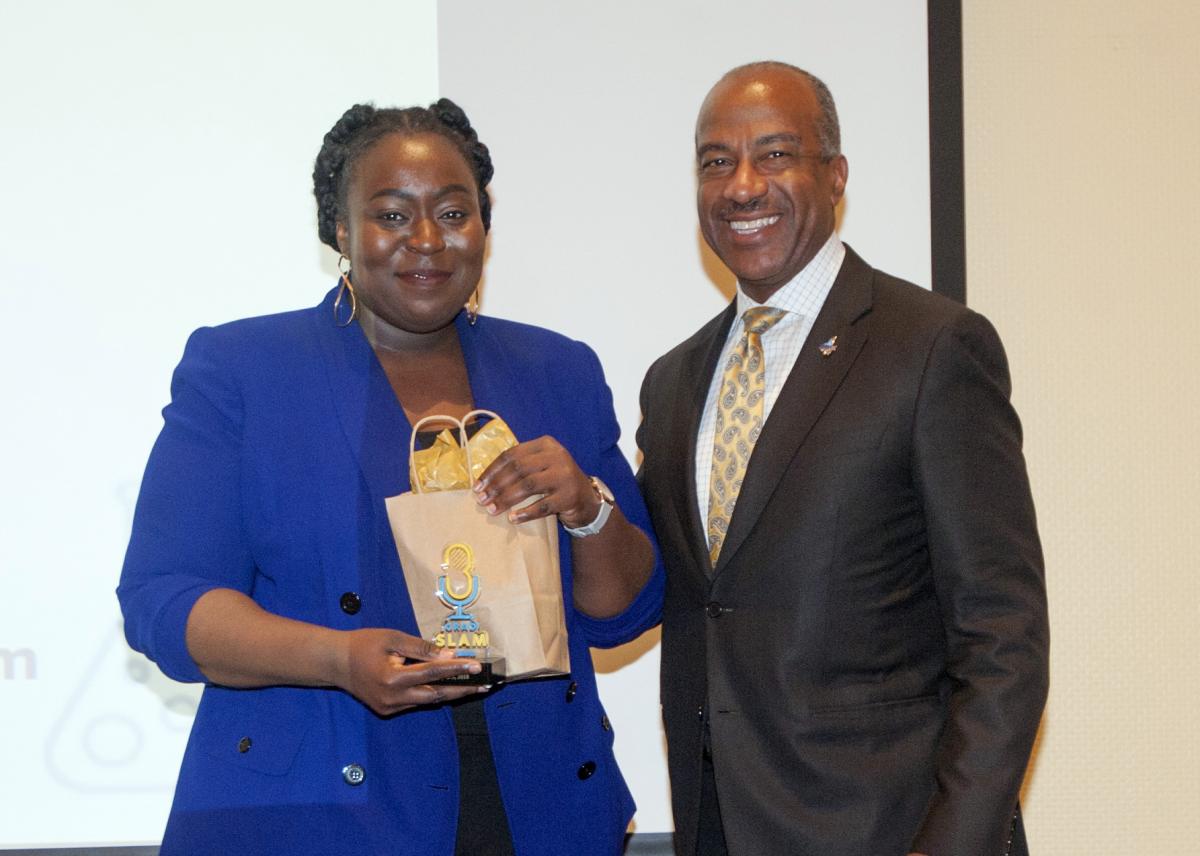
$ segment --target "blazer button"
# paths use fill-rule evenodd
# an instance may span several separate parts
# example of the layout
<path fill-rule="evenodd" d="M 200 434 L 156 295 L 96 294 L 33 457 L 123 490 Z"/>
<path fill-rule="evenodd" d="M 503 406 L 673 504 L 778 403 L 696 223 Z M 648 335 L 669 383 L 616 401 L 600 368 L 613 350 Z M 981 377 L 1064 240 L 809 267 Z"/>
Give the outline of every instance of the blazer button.
<path fill-rule="evenodd" d="M 240 739 L 237 745 L 238 752 L 243 754 L 248 752 L 252 745 L 252 740 L 248 736 Z"/>
<path fill-rule="evenodd" d="M 595 773 L 596 765 L 594 761 L 587 761 L 578 768 L 577 775 L 580 780 L 587 780 Z"/>
<path fill-rule="evenodd" d="M 568 704 L 573 701 L 577 693 L 577 682 L 571 681 L 565 693 L 565 700 Z"/>
<path fill-rule="evenodd" d="M 356 592 L 344 592 L 340 598 L 340 607 L 346 614 L 351 615 L 358 613 L 361 607 L 361 598 Z"/>
<path fill-rule="evenodd" d="M 719 618 L 722 614 L 724 610 L 723 609 L 719 602 L 711 601 L 706 605 L 706 613 L 710 618 L 715 619 Z"/>
<path fill-rule="evenodd" d="M 358 786 L 365 780 L 365 770 L 359 764 L 351 763 L 342 768 L 342 776 L 345 782 L 352 786 Z"/>
<path fill-rule="evenodd" d="M 608 732 L 612 729 L 610 720 L 606 715 L 602 715 L 600 720 L 600 724 L 603 731 Z"/>

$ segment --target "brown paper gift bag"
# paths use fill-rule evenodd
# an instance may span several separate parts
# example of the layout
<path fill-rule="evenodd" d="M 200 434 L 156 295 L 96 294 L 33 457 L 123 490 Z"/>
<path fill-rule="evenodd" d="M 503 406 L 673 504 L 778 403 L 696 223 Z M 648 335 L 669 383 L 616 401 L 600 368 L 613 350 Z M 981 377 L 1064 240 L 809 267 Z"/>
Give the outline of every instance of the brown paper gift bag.
<path fill-rule="evenodd" d="M 444 416 L 430 416 L 414 425 L 410 446 L 410 477 L 413 490 L 384 500 L 421 636 L 465 655 L 502 659 L 506 680 L 567 674 L 570 668 L 559 561 L 557 524 L 552 516 L 514 526 L 504 515 L 490 516 L 468 488 L 428 492 L 417 477 L 414 454 L 417 431 L 429 422 L 446 423 L 456 427 L 470 484 L 482 469 L 471 458 L 464 424 L 477 415 L 500 419 L 492 412 L 479 410 L 468 413 L 463 422 Z"/>

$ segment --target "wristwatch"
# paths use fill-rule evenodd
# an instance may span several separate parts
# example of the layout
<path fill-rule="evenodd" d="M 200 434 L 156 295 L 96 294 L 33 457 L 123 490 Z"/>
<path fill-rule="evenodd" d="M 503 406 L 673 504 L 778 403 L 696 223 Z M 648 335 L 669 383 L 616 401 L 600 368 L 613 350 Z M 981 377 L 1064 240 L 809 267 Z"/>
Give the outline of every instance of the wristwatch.
<path fill-rule="evenodd" d="M 592 476 L 590 480 L 592 487 L 600 501 L 600 507 L 596 517 L 590 524 L 576 528 L 563 527 L 569 536 L 576 538 L 582 538 L 594 535 L 600 532 L 605 525 L 615 504 L 615 500 L 610 490 L 599 478 Z"/>

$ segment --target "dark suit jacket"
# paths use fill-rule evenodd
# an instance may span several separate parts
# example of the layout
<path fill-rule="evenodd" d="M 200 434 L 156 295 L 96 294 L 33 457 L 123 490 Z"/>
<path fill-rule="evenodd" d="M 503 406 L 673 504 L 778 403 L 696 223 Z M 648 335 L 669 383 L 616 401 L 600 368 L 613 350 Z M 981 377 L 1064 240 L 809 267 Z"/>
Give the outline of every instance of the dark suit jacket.
<path fill-rule="evenodd" d="M 757 442 L 718 564 L 710 571 L 694 485 L 695 437 L 711 376 L 736 310 L 732 306 L 650 367 L 642 389 L 642 484 L 669 572 L 663 618 L 661 689 L 679 854 L 695 853 L 703 729 L 708 722 L 721 812 L 732 855 L 892 856 L 916 850 L 940 856 L 988 856 L 1003 853 L 1047 689 L 1048 630 L 1042 560 L 1003 348 L 989 322 L 963 306 L 872 269 L 849 248 L 843 267 Z M 836 351 L 824 358 L 817 345 L 837 335 Z"/>
<path fill-rule="evenodd" d="M 319 307 L 196 331 L 176 372 L 164 426 L 147 466 L 119 591 L 128 641 L 180 681 L 204 680 L 187 651 L 184 625 L 196 599 L 218 585 L 244 591 L 270 612 L 334 628 L 388 627 L 418 633 L 383 500 L 408 489 L 409 424 L 359 326 L 337 328 L 332 321 L 332 292 Z M 204 691 L 183 763 L 162 851 L 166 854 L 395 854 L 450 856 L 459 806 L 459 762 L 451 713 L 444 705 L 381 718 L 340 690 L 281 686 L 241 690 L 208 685 Z M 570 538 L 560 540 L 572 676 L 505 685 L 483 700 L 499 783 L 518 854 L 611 856 L 619 851 L 634 805 L 612 754 L 613 734 L 598 697 L 588 646 L 618 645 L 656 623 L 663 588 L 660 569 L 625 613 L 600 621 L 573 609 Z M 647 530 L 649 522 L 628 464 L 617 446 L 618 426 L 599 362 L 588 347 L 548 331 L 485 317 L 472 328 L 459 318 L 458 329 L 475 404 L 502 414 L 520 440 L 551 433 L 570 451 L 585 472 L 598 474 L 612 489 L 628 519 Z M 354 786 L 342 778 L 346 765 L 360 764 L 366 777 Z M 347 592 L 360 596 L 354 608 L 342 607 Z"/>

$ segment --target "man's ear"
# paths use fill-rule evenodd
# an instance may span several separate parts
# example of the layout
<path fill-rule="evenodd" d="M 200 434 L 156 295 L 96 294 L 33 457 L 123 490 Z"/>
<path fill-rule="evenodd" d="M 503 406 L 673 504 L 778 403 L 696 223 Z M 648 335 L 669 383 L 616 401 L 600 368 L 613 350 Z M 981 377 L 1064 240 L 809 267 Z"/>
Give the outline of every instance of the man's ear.
<path fill-rule="evenodd" d="M 833 175 L 833 179 L 831 191 L 831 203 L 833 207 L 837 206 L 843 196 L 848 178 L 848 162 L 844 155 L 838 155 L 830 161 L 829 165 Z"/>

